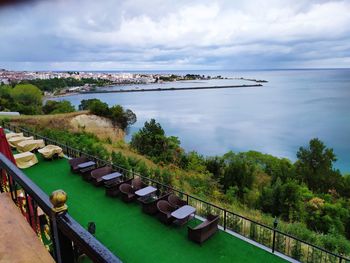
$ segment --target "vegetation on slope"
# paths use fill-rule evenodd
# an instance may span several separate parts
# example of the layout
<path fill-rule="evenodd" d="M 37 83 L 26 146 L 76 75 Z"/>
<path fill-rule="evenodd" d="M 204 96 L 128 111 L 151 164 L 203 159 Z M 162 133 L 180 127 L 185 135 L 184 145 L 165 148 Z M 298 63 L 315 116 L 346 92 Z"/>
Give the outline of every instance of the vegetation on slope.
<path fill-rule="evenodd" d="M 21 123 L 48 137 L 67 143 L 72 146 L 94 155 L 111 160 L 115 163 L 127 169 L 131 169 L 144 175 L 172 185 L 201 198 L 271 226 L 274 216 L 278 216 L 281 220 L 279 228 L 302 239 L 321 246 L 338 253 L 350 255 L 350 242 L 347 240 L 350 226 L 349 209 L 350 176 L 341 176 L 339 172 L 332 167 L 335 157 L 332 150 L 328 148 L 318 139 L 311 140 L 310 145 L 300 148 L 297 154 L 298 160 L 294 164 L 288 160 L 253 151 L 241 153 L 230 152 L 222 156 L 210 157 L 206 158 L 194 152 L 186 153 L 180 148 L 178 140 L 168 138 L 160 125 L 153 120 L 147 122 L 141 130 L 133 136 L 131 145 L 136 148 L 132 151 L 126 143 L 118 142 L 104 141 L 93 135 L 84 132 L 76 133 L 41 126 L 40 122 L 35 124 L 22 118 Z M 151 160 L 139 155 L 134 151 L 139 151 L 148 156 Z M 177 158 L 167 158 L 175 152 Z M 150 139 L 141 140 L 145 136 Z"/>

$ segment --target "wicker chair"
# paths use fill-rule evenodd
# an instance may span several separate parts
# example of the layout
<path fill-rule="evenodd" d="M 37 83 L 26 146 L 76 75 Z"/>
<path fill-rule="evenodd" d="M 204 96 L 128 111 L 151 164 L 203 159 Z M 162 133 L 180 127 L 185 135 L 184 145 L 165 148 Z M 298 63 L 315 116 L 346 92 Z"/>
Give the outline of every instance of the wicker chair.
<path fill-rule="evenodd" d="M 168 197 L 168 201 L 170 204 L 172 206 L 177 209 L 185 205 L 187 205 L 187 202 L 181 199 L 177 196 L 174 194 L 170 194 Z"/>
<path fill-rule="evenodd" d="M 164 200 L 161 200 L 157 202 L 157 208 L 159 212 L 158 215 L 159 220 L 164 223 L 166 224 L 170 224 L 176 219 L 170 215 L 175 209 L 174 207 L 170 205 L 168 201 Z"/>
<path fill-rule="evenodd" d="M 213 235 L 218 231 L 218 226 L 219 216 L 209 215 L 208 214 L 207 220 L 202 223 L 196 227 L 192 228 L 188 226 L 188 237 L 189 239 L 198 243 L 201 244 Z"/>
<path fill-rule="evenodd" d="M 110 182 L 106 181 L 104 185 L 106 190 L 105 192 L 107 196 L 114 197 L 118 196 L 120 193 L 120 189 L 119 189 L 122 184 L 131 184 L 132 179 L 129 179 L 124 181 L 118 182 L 119 181 Z"/>
<path fill-rule="evenodd" d="M 131 182 L 131 185 L 134 190 L 136 191 L 146 186 L 142 181 L 140 177 L 138 177 L 134 178 Z"/>
<path fill-rule="evenodd" d="M 137 178 L 132 179 L 131 184 L 121 184 L 119 188 L 120 192 L 122 196 L 123 201 L 128 202 L 130 202 L 136 199 L 137 195 L 136 197 L 135 191 L 136 191 L 144 187 L 146 185 L 142 182 L 141 178 L 137 177 Z"/>
<path fill-rule="evenodd" d="M 83 157 L 77 157 L 79 158 L 74 158 L 69 160 L 69 164 L 71 168 L 71 171 L 75 173 L 78 173 L 79 172 L 79 168 L 78 165 L 82 163 L 90 161 L 87 159 L 89 158 Z"/>
<path fill-rule="evenodd" d="M 90 177 L 90 181 L 92 181 L 95 186 L 100 186 L 103 182 L 102 176 L 112 173 L 113 170 L 111 166 L 106 166 L 104 167 L 98 168 L 92 171 L 91 170 Z"/>
<path fill-rule="evenodd" d="M 171 193 L 163 193 L 165 194 L 161 194 L 157 199 L 146 200 L 142 198 L 139 199 L 140 202 L 142 206 L 142 211 L 147 214 L 154 215 L 158 212 L 157 203 L 158 201 L 163 200 L 167 200 L 167 199 L 170 194 Z"/>
<path fill-rule="evenodd" d="M 122 196 L 122 200 L 125 202 L 130 202 L 136 199 L 135 191 L 130 184 L 121 184 L 119 188 L 120 192 Z"/>

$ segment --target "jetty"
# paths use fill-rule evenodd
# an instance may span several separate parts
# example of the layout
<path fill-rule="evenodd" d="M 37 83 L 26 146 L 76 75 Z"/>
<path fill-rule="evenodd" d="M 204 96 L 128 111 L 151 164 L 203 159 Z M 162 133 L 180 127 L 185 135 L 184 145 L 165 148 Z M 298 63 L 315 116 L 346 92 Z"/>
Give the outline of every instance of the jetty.
<path fill-rule="evenodd" d="M 146 89 L 142 88 L 142 89 L 138 88 L 128 89 L 108 90 L 97 90 L 81 91 L 78 93 L 83 94 L 104 93 L 116 93 L 137 92 L 146 92 L 167 91 L 172 91 L 193 90 L 214 89 L 219 89 L 240 88 L 255 87 L 259 87 L 264 86 L 261 84 L 256 84 L 252 85 L 235 85 L 217 86 L 213 86 L 193 87 L 184 87 L 176 88 L 172 87 L 168 88 L 152 88 Z"/>

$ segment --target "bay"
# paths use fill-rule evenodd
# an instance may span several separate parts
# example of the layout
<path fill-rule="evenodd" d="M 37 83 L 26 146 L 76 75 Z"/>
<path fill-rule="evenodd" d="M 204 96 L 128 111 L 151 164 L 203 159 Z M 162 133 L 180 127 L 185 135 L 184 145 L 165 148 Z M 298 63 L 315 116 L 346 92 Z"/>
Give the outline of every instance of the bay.
<path fill-rule="evenodd" d="M 328 147 L 333 148 L 338 158 L 335 167 L 345 173 L 350 171 L 350 69 L 325 69 L 321 70 L 274 70 L 252 71 L 186 71 L 162 72 L 178 74 L 195 74 L 215 76 L 220 75 L 226 77 L 240 77 L 269 80 L 261 87 L 224 89 L 126 93 L 82 94 L 58 98 L 54 100 L 69 100 L 77 107 L 82 99 L 98 98 L 111 106 L 117 104 L 130 109 L 136 113 L 138 121 L 130 129 L 126 140 L 130 140 L 132 134 L 143 126 L 144 122 L 154 118 L 160 123 L 168 135 L 176 136 L 180 139 L 182 147 L 188 151 L 194 150 L 204 155 L 221 155 L 231 150 L 235 152 L 253 150 L 259 151 L 281 157 L 285 157 L 295 161 L 297 152 L 300 146 L 307 146 L 310 139 L 317 137 L 323 141 Z M 212 80 L 180 82 L 163 84 L 137 85 L 127 85 L 126 88 L 175 87 L 253 84 L 253 82 L 229 79 L 230 80 Z M 124 87 L 116 86 L 107 89 L 119 89 Z"/>

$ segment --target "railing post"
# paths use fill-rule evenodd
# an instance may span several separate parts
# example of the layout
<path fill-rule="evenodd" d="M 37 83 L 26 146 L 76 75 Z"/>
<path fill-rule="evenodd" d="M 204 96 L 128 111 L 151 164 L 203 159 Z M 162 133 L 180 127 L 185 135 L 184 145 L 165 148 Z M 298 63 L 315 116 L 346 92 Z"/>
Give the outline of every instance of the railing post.
<path fill-rule="evenodd" d="M 67 197 L 66 193 L 62 190 L 55 190 L 50 196 L 50 201 L 53 205 L 52 212 L 52 218 L 51 216 L 52 223 L 53 237 L 55 249 L 56 261 L 59 263 L 63 262 L 64 263 L 75 263 L 75 256 L 72 241 L 61 232 L 57 225 L 57 217 L 64 215 L 67 211 L 67 207 L 66 203 Z"/>
<path fill-rule="evenodd" d="M 226 230 L 227 220 L 227 212 L 225 208 L 224 213 L 224 230 Z"/>
<path fill-rule="evenodd" d="M 272 253 L 274 253 L 275 249 L 275 241 L 276 233 L 276 229 L 278 225 L 278 220 L 276 216 L 275 219 L 273 223 L 273 238 L 272 249 Z"/>
<path fill-rule="evenodd" d="M 273 232 L 273 238 L 272 249 L 272 253 L 274 253 L 275 249 L 275 240 L 276 234 L 276 230 L 274 227 Z"/>

